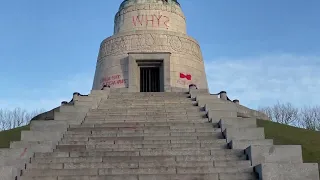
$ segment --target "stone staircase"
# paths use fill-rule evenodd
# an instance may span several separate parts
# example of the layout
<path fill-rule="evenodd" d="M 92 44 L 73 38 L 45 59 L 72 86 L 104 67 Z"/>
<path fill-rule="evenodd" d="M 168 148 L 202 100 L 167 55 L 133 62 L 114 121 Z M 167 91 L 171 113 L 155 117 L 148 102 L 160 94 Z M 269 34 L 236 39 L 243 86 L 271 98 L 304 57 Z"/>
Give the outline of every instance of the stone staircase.
<path fill-rule="evenodd" d="M 179 179 L 191 180 L 202 179 L 228 179 L 250 180 L 257 179 L 254 173 L 249 160 L 247 160 L 243 150 L 236 150 L 228 149 L 226 141 L 218 124 L 209 123 L 205 112 L 190 99 L 186 93 L 111 93 L 110 98 L 101 102 L 98 108 L 88 112 L 82 125 L 74 125 L 69 128 L 53 152 L 45 153 L 36 153 L 31 163 L 23 174 L 23 180 L 39 179 L 52 180 L 62 179 L 66 180 L 87 179 L 117 179 L 122 180 Z"/>
<path fill-rule="evenodd" d="M 263 128 L 257 128 L 256 118 L 262 115 L 242 106 L 220 98 L 197 90 L 192 90 L 188 93 L 127 93 L 113 92 L 108 89 L 101 91 L 93 91 L 87 96 L 74 95 L 72 104 L 65 104 L 60 107 L 60 112 L 54 114 L 54 121 L 32 121 L 31 126 L 31 131 L 23 131 L 21 142 L 12 142 L 10 149 L 0 150 L 0 172 L 5 176 L 0 176 L 0 180 L 11 180 L 15 179 L 28 180 L 147 180 L 292 180 L 319 180 L 317 164 L 310 164 L 302 162 L 301 146 L 281 146 L 273 145 L 273 140 L 265 139 Z"/>

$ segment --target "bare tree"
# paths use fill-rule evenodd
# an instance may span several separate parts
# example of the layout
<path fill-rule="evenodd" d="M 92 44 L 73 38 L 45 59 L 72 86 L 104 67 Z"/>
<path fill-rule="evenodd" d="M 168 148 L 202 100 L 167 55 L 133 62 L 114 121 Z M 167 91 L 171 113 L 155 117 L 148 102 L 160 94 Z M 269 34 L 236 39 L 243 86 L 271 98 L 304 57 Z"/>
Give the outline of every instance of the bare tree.
<path fill-rule="evenodd" d="M 300 114 L 299 125 L 304 128 L 311 130 L 316 130 L 320 131 L 320 107 L 318 106 L 314 106 L 316 107 L 306 107 L 302 108 Z"/>
<path fill-rule="evenodd" d="M 265 113 L 269 118 L 270 119 L 274 120 L 273 119 L 273 115 L 271 107 L 260 107 L 259 106 L 258 111 Z"/>
<path fill-rule="evenodd" d="M 299 118 L 299 109 L 294 107 L 291 103 L 281 104 L 279 101 L 278 103 L 271 107 L 265 107 L 259 108 L 259 112 L 260 111 L 266 114 L 271 119 L 276 122 L 284 124 L 291 125 L 295 124 Z"/>
<path fill-rule="evenodd" d="M 6 130 L 18 127 L 29 124 L 30 120 L 35 116 L 45 111 L 44 109 L 35 110 L 30 112 L 27 111 L 27 110 L 19 108 L 16 108 L 12 110 L 4 109 L 0 109 L 0 131 L 2 130 Z"/>

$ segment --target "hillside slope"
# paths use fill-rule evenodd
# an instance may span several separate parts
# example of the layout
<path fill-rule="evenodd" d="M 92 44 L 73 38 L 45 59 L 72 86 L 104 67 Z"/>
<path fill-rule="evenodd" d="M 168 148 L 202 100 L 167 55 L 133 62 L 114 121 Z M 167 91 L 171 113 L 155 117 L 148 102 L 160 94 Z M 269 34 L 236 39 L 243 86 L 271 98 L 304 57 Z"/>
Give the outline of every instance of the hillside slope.
<path fill-rule="evenodd" d="M 30 130 L 29 125 L 25 126 L 9 130 L 5 131 L 1 131 L 0 134 L 0 148 L 9 148 L 11 140 L 12 141 L 20 141 L 21 137 L 21 131 L 26 130 Z"/>
<path fill-rule="evenodd" d="M 312 131 L 281 124 L 269 121 L 262 120 L 258 120 L 257 122 L 259 127 L 264 127 L 265 131 L 266 139 L 274 139 L 274 144 L 279 145 L 302 145 L 303 155 L 303 159 L 307 164 L 307 162 L 320 163 L 320 132 Z"/>

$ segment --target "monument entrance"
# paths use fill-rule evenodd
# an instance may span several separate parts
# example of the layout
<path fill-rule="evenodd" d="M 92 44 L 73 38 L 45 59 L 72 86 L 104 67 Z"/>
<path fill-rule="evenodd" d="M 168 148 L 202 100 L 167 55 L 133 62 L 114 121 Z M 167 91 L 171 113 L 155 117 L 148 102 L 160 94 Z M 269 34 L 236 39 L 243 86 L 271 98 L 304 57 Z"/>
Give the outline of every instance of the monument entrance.
<path fill-rule="evenodd" d="M 140 67 L 140 92 L 160 92 L 160 68 L 158 67 Z"/>

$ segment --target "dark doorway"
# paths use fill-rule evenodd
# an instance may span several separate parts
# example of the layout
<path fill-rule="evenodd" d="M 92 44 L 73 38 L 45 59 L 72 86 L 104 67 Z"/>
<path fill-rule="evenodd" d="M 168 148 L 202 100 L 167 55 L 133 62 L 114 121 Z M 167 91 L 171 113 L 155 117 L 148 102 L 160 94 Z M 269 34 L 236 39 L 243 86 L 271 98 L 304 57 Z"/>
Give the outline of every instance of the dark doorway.
<path fill-rule="evenodd" d="M 140 92 L 160 92 L 160 68 L 158 67 L 140 67 Z"/>

